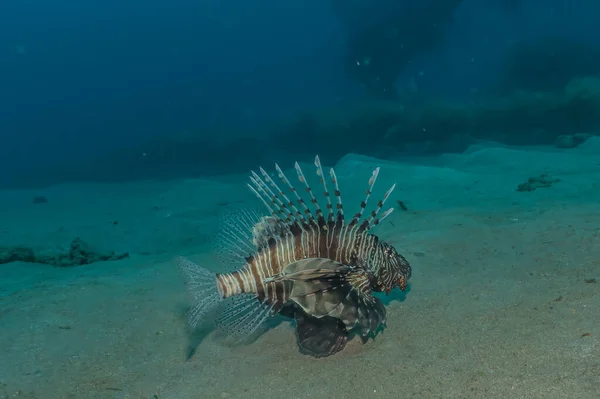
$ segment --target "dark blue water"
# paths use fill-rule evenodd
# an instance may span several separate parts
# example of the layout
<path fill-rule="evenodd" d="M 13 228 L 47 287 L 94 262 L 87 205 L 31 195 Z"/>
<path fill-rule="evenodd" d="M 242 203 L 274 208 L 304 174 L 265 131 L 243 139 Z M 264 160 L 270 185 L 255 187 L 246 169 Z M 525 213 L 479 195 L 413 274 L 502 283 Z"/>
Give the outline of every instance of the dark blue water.
<path fill-rule="evenodd" d="M 213 146 L 188 146 L 189 153 L 169 141 L 175 138 L 226 142 L 229 137 L 245 136 L 260 139 L 299 117 L 331 107 L 345 107 L 349 104 L 380 101 L 352 71 L 353 63 L 367 59 L 348 50 L 359 41 L 361 49 L 382 55 L 383 62 L 397 56 L 400 47 L 414 49 L 403 62 L 391 66 L 395 88 L 413 94 L 407 104 L 445 99 L 466 104 L 477 103 L 487 91 L 513 85 L 561 91 L 570 77 L 600 69 L 600 57 L 589 56 L 591 47 L 596 52 L 600 31 L 594 17 L 600 10 L 594 1 L 489 0 L 485 5 L 475 0 L 333 1 L 306 0 L 299 2 L 223 0 L 77 1 L 5 0 L 0 9 L 0 186 L 36 186 L 70 180 L 108 180 L 165 177 L 243 170 L 258 159 L 275 157 L 279 151 L 291 151 L 299 141 L 309 146 L 325 144 L 296 131 L 272 146 L 238 144 L 218 150 L 234 156 L 217 166 Z M 548 38 L 564 40 L 565 44 L 539 46 L 541 54 L 563 61 L 546 71 L 544 61 L 507 83 L 507 66 L 518 43 Z M 356 37 L 368 30 L 378 31 L 369 43 Z M 551 78 L 529 85 L 529 80 L 546 75 Z M 346 148 L 359 153 L 363 147 L 352 143 Z M 327 154 L 329 148 L 319 148 L 320 153 Z M 385 47 L 390 40 L 396 45 Z"/>

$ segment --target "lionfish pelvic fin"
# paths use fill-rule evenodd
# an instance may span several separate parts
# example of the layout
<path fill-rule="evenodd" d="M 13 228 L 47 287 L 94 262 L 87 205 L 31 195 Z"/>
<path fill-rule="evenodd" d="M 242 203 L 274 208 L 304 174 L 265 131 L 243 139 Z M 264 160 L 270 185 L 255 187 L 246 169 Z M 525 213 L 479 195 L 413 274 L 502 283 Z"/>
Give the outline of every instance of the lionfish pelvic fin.
<path fill-rule="evenodd" d="M 265 322 L 276 314 L 277 309 L 275 303 L 259 302 L 254 294 L 242 294 L 225 299 L 219 306 L 215 321 L 217 330 L 227 343 L 234 344 L 241 344 L 246 343 L 256 337 L 259 332 L 265 327 Z"/>

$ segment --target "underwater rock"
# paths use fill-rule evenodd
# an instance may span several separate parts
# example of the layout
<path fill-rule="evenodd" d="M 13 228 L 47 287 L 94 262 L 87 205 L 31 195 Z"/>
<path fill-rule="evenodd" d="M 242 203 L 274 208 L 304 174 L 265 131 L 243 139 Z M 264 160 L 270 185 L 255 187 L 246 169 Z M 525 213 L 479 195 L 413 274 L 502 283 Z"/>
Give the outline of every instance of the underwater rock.
<path fill-rule="evenodd" d="M 447 33 L 447 28 L 453 25 L 455 12 L 464 0 L 432 0 L 405 2 L 400 1 L 344 0 L 331 0 L 331 8 L 340 20 L 345 31 L 346 38 L 343 51 L 344 65 L 347 73 L 361 84 L 369 96 L 374 99 L 394 101 L 400 99 L 395 82 L 413 59 L 432 50 L 443 41 Z"/>
<path fill-rule="evenodd" d="M 476 102 L 460 102 L 437 99 L 427 101 L 409 97 L 403 103 L 367 100 L 351 103 L 343 103 L 331 107 L 304 111 L 301 115 L 276 123 L 266 132 L 257 133 L 249 139 L 250 132 L 244 132 L 244 137 L 230 141 L 207 139 L 219 133 L 198 132 L 196 136 L 172 137 L 168 134 L 142 141 L 132 149 L 119 150 L 76 167 L 65 164 L 65 169 L 45 169 L 29 175 L 6 174 L 0 177 L 0 186 L 13 188 L 57 184 L 69 181 L 117 182 L 148 179 L 176 179 L 241 173 L 259 163 L 270 162 L 273 153 L 282 158 L 298 157 L 306 160 L 316 145 L 326 149 L 322 155 L 334 164 L 349 152 L 386 159 L 395 159 L 402 154 L 429 153 L 460 151 L 475 141 L 492 141 L 508 145 L 555 145 L 558 137 L 566 132 L 597 132 L 600 125 L 600 75 L 573 79 L 566 85 L 552 91 L 517 90 L 501 96 L 488 94 Z M 251 157 L 237 157 L 233 163 L 231 154 L 255 154 Z"/>
<path fill-rule="evenodd" d="M 87 243 L 79 238 L 75 238 L 71 243 L 68 251 L 61 253 L 50 255 L 36 255 L 33 249 L 19 246 L 13 247 L 0 248 L 0 264 L 4 264 L 14 262 L 22 262 L 48 264 L 57 267 L 67 267 L 88 264 L 105 261 L 112 261 L 124 259 L 129 257 L 129 253 L 115 253 L 114 251 L 104 252 L 95 251 L 90 249 Z"/>
<path fill-rule="evenodd" d="M 514 90 L 538 91 L 553 92 L 559 90 L 575 78 L 596 75 L 600 67 L 600 52 L 596 45 L 588 40 L 567 35 L 555 34 L 553 35 L 542 35 L 529 39 L 519 40 L 509 49 L 506 57 L 498 91 L 508 93 Z"/>
<path fill-rule="evenodd" d="M 545 174 L 535 177 L 530 177 L 527 182 L 518 185 L 516 191 L 521 192 L 529 192 L 534 191 L 538 188 L 546 188 L 550 187 L 555 183 L 560 182 L 560 179 L 553 179 Z"/>
<path fill-rule="evenodd" d="M 559 148 L 574 148 L 582 144 L 594 135 L 591 134 L 579 133 L 572 135 L 564 135 L 558 136 L 555 142 L 555 146 Z"/>
<path fill-rule="evenodd" d="M 35 262 L 35 256 L 33 250 L 29 248 L 25 247 L 20 247 L 18 246 L 16 247 L 0 248 L 0 264 L 15 262 L 27 262 L 31 263 Z"/>

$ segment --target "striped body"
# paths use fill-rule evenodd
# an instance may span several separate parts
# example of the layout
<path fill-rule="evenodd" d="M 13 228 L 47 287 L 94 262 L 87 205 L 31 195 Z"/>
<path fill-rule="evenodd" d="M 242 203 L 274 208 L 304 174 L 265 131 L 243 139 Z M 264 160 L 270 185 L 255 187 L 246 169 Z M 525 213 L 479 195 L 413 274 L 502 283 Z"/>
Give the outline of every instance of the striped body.
<path fill-rule="evenodd" d="M 248 259 L 247 263 L 240 271 L 217 275 L 219 291 L 223 298 L 244 293 L 251 293 L 256 294 L 259 301 L 269 303 L 285 303 L 288 299 L 285 282 L 274 282 L 269 280 L 280 274 L 285 266 L 307 258 L 323 258 L 332 260 L 345 265 L 367 264 L 376 265 L 380 263 L 376 261 L 378 245 L 378 237 L 368 233 L 357 234 L 358 225 L 351 227 L 331 223 L 320 228 L 292 229 L 286 234 L 281 237 L 272 238 L 268 246 L 260 250 Z M 376 267 L 372 272 L 377 273 Z"/>

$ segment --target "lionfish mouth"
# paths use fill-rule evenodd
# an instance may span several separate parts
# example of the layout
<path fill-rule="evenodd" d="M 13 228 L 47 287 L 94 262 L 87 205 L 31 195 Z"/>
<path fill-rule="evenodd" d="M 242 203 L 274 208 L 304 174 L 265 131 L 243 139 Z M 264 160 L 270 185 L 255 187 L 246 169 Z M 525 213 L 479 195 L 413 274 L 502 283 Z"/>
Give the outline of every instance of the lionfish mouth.
<path fill-rule="evenodd" d="M 407 280 L 405 277 L 401 277 L 397 280 L 396 285 L 395 285 L 391 287 L 385 287 L 382 291 L 387 295 L 397 286 L 401 291 L 405 291 L 407 287 Z"/>
<path fill-rule="evenodd" d="M 400 279 L 399 277 L 398 283 L 397 283 L 401 291 L 405 291 L 406 287 L 407 287 L 407 283 L 406 278 L 402 277 Z"/>
<path fill-rule="evenodd" d="M 391 287 L 385 287 L 383 290 L 387 296 L 397 285 L 401 291 L 405 291 L 407 287 L 407 280 L 405 277 L 401 277 L 397 280 L 396 285 L 395 285 Z"/>

